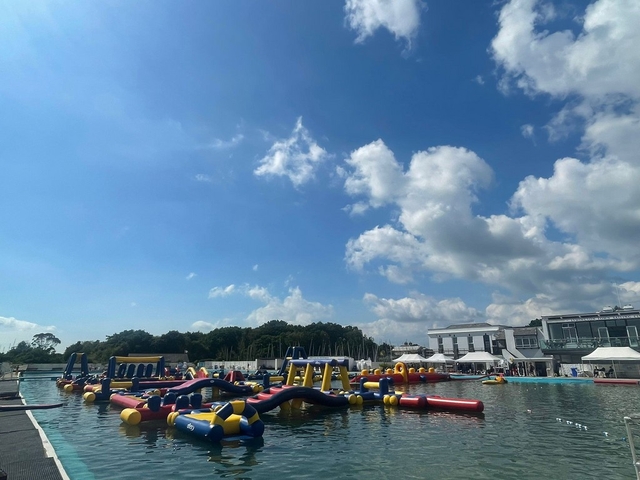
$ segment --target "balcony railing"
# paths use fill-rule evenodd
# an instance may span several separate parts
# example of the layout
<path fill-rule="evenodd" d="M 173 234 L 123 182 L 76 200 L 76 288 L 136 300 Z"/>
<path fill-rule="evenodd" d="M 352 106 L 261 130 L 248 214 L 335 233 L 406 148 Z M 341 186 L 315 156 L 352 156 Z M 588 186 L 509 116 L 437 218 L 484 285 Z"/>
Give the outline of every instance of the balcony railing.
<path fill-rule="evenodd" d="M 616 347 L 625 346 L 635 348 L 640 347 L 639 340 L 636 338 L 622 337 L 611 337 L 607 339 L 595 338 L 561 339 L 539 340 L 540 348 L 544 350 L 575 349 L 584 349 L 582 350 L 594 349 L 598 347 Z"/>
<path fill-rule="evenodd" d="M 457 355 L 455 350 L 448 348 L 442 348 L 438 349 L 438 353 L 441 353 L 447 356 L 452 358 L 457 359 L 471 352 L 479 352 L 486 351 L 483 349 L 465 349 L 461 348 L 457 349 Z M 494 347 L 493 355 L 501 355 L 502 349 Z"/>

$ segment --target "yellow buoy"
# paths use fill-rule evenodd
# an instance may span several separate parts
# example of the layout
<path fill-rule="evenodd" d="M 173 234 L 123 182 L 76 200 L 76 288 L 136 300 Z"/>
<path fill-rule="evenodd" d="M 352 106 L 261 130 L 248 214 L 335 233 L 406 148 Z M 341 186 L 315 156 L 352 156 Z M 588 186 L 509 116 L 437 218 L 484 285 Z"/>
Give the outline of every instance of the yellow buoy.
<path fill-rule="evenodd" d="M 178 412 L 170 412 L 167 418 L 167 424 L 170 426 L 174 426 L 175 422 L 175 420 L 179 414 Z"/>
<path fill-rule="evenodd" d="M 141 413 L 137 409 L 131 408 L 127 408 L 122 410 L 120 416 L 122 421 L 130 425 L 138 425 L 141 420 Z"/>

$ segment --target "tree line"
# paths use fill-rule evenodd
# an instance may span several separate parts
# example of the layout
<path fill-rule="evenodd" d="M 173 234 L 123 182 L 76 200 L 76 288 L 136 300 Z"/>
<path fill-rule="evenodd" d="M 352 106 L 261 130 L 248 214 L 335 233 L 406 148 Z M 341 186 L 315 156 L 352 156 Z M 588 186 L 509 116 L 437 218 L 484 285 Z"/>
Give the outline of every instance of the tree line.
<path fill-rule="evenodd" d="M 158 336 L 142 330 L 126 330 L 106 337 L 105 341 L 79 341 L 66 348 L 63 354 L 55 353 L 55 346 L 61 342 L 51 334 L 37 334 L 31 344 L 21 342 L 5 353 L 0 355 L 0 361 L 15 363 L 64 363 L 74 351 L 86 353 L 91 363 L 106 363 L 111 356 L 126 356 L 131 353 L 151 354 L 188 353 L 190 361 L 212 360 L 216 361 L 279 358 L 284 356 L 288 346 L 303 346 L 310 356 L 347 356 L 359 359 L 371 358 L 374 362 L 390 358 L 392 347 L 385 343 L 379 345 L 357 327 L 319 322 L 304 326 L 292 325 L 280 320 L 273 320 L 256 328 L 231 326 L 215 329 L 207 333 L 170 331 Z"/>

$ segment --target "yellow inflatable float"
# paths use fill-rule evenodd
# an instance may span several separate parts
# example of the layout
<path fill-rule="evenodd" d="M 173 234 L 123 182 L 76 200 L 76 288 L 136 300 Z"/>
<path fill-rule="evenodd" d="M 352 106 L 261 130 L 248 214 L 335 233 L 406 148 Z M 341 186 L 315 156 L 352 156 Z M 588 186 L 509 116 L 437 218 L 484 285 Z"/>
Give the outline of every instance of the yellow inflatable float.
<path fill-rule="evenodd" d="M 506 379 L 502 376 L 496 376 L 498 377 L 487 379 L 482 381 L 482 384 L 489 385 L 505 384 L 508 383 Z"/>

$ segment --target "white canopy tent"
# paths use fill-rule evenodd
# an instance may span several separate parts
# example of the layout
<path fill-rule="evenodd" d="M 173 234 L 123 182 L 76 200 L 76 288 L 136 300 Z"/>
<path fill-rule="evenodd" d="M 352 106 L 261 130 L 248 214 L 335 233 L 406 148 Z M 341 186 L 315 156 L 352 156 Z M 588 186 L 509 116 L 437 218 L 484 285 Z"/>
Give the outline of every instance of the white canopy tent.
<path fill-rule="evenodd" d="M 599 347 L 591 353 L 582 357 L 582 361 L 595 362 L 627 361 L 640 361 L 640 353 L 630 347 Z"/>
<path fill-rule="evenodd" d="M 406 353 L 393 360 L 394 362 L 413 363 L 425 363 L 429 361 L 424 357 L 418 354 L 406 354 Z"/>
<path fill-rule="evenodd" d="M 637 365 L 640 364 L 640 353 L 630 347 L 599 347 L 591 353 L 582 357 L 582 362 L 597 363 L 595 364 L 610 363 L 613 369 L 615 377 L 619 377 L 615 367 L 615 363 L 618 362 L 620 367 L 620 362 L 631 362 Z"/>
<path fill-rule="evenodd" d="M 474 370 L 476 369 L 475 365 L 479 364 L 483 364 L 488 371 L 489 365 L 494 366 L 499 365 L 502 359 L 487 352 L 470 352 L 454 361 L 458 364 L 470 364 L 474 365 Z"/>
<path fill-rule="evenodd" d="M 453 358 L 448 357 L 443 354 L 439 353 L 437 353 L 425 359 L 427 363 L 441 364 L 452 363 L 454 362 Z"/>
<path fill-rule="evenodd" d="M 502 359 L 487 352 L 470 352 L 458 359 L 454 361 L 457 363 L 477 363 L 494 364 L 498 364 Z"/>

